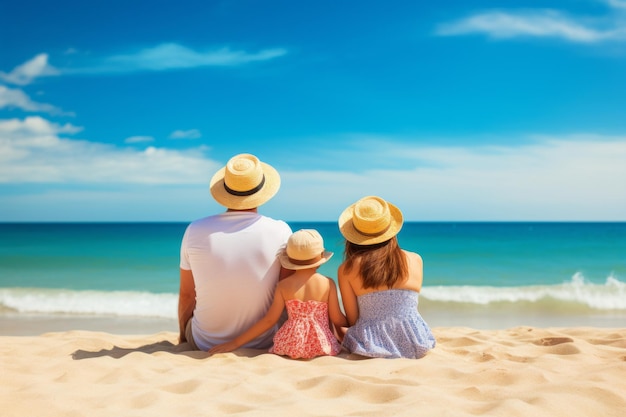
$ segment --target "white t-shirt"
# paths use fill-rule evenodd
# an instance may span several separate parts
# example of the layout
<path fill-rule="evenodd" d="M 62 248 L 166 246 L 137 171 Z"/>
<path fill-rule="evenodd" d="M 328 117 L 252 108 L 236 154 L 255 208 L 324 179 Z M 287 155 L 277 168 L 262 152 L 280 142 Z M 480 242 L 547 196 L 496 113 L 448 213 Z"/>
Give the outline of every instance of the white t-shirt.
<path fill-rule="evenodd" d="M 292 232 L 287 223 L 252 212 L 227 212 L 194 221 L 187 228 L 182 241 L 180 263 L 182 269 L 191 270 L 194 278 L 196 293 L 196 304 L 192 320 L 192 331 L 195 343 L 201 350 L 207 350 L 213 346 L 233 339 L 263 317 L 271 305 L 280 270 L 280 264 L 277 257 L 279 251 L 286 243 Z M 276 327 L 244 346 L 252 348 L 267 348 L 271 346 Z"/>

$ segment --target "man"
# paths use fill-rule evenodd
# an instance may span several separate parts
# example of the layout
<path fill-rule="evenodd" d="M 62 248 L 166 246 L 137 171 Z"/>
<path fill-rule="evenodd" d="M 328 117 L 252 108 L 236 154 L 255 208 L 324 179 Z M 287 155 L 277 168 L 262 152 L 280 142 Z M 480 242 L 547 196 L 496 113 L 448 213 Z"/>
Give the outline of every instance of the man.
<path fill-rule="evenodd" d="M 196 220 L 188 226 L 181 244 L 179 308 L 180 343 L 188 342 L 193 349 L 206 351 L 215 345 L 231 340 L 264 316 L 272 302 L 274 288 L 279 279 L 289 273 L 281 267 L 276 255 L 286 243 L 293 230 L 286 223 L 259 214 L 257 208 L 271 199 L 277 192 L 280 186 L 280 176 L 274 168 L 250 154 L 239 154 L 230 159 L 227 164 L 214 175 L 210 183 L 210 191 L 216 201 L 227 208 L 226 212 Z M 271 346 L 276 327 L 243 346 L 250 348 L 267 348 Z"/>

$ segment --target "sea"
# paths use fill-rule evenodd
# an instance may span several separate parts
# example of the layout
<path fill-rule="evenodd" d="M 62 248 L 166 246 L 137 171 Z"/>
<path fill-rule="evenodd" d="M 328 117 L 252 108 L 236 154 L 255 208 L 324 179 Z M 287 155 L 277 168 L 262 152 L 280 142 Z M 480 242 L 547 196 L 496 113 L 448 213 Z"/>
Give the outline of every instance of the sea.
<path fill-rule="evenodd" d="M 424 261 L 424 282 L 418 309 L 431 327 L 470 327 L 480 329 L 501 329 L 521 326 L 626 328 L 626 222 L 406 222 L 398 236 L 402 248 L 419 253 Z M 188 223 L 0 223 L 0 334 L 27 334 L 72 329 L 67 327 L 141 334 L 158 330 L 177 331 L 177 309 L 179 281 L 179 246 Z M 292 229 L 315 228 L 323 235 L 327 249 L 335 253 L 331 260 L 320 268 L 319 272 L 335 279 L 343 256 L 344 242 L 335 222 L 289 222 Z"/>

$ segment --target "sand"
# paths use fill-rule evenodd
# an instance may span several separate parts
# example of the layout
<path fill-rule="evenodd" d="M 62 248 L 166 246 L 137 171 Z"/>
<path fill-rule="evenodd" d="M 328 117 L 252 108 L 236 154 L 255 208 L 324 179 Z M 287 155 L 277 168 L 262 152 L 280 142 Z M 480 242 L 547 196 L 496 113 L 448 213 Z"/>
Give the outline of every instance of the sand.
<path fill-rule="evenodd" d="M 345 353 L 337 357 L 322 357 L 309 360 L 293 360 L 254 350 L 209 356 L 206 352 L 189 352 L 186 345 L 177 345 L 175 332 L 161 332 L 148 335 L 124 335 L 82 330 L 47 333 L 37 336 L 0 336 L 0 408 L 2 416 L 214 416 L 230 414 L 252 416 L 523 416 L 626 416 L 626 330 L 589 327 L 567 328 L 516 327 L 505 330 L 478 330 L 462 327 L 435 327 L 438 346 L 422 359 L 364 359 Z"/>

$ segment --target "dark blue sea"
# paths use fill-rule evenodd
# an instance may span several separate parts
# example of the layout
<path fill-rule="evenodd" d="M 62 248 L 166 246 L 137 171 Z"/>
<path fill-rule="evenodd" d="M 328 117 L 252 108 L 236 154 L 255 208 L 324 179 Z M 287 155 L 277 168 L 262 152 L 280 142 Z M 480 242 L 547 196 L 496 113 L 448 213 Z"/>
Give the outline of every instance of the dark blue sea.
<path fill-rule="evenodd" d="M 586 325 L 613 327 L 626 327 L 626 223 L 473 222 L 406 223 L 398 237 L 403 248 L 420 253 L 424 260 L 424 286 L 420 301 L 420 312 L 431 325 L 451 325 L 493 328 L 515 325 L 563 326 Z M 25 224 L 0 224 L 0 316 L 21 318 L 36 315 L 56 316 L 155 318 L 176 319 L 177 306 L 179 247 L 187 223 L 29 223 Z M 342 258 L 343 240 L 335 222 L 314 223 L 292 222 L 292 229 L 314 228 L 320 231 L 328 248 L 336 255 L 319 272 L 334 278 Z"/>

